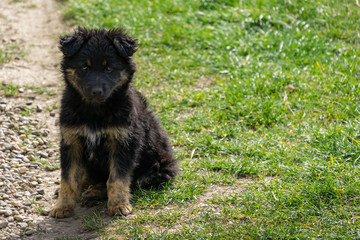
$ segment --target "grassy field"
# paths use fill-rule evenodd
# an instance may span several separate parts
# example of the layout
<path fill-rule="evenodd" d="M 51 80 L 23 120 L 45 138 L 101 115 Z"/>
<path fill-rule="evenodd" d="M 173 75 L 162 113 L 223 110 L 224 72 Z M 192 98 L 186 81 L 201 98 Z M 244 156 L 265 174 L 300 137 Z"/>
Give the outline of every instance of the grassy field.
<path fill-rule="evenodd" d="M 134 217 L 114 219 L 111 225 L 95 224 L 100 239 L 117 239 L 121 237 L 134 239 L 360 239 L 360 109 L 359 104 L 360 56 L 360 9 L 354 0 L 300 0 L 195 0 L 191 1 L 171 0 L 138 1 L 122 0 L 67 0 L 64 7 L 64 17 L 68 23 L 96 27 L 125 27 L 131 35 L 139 39 L 139 49 L 135 58 L 139 66 L 134 82 L 144 94 L 169 134 L 183 171 L 175 183 L 159 191 L 139 191 L 133 194 Z"/>

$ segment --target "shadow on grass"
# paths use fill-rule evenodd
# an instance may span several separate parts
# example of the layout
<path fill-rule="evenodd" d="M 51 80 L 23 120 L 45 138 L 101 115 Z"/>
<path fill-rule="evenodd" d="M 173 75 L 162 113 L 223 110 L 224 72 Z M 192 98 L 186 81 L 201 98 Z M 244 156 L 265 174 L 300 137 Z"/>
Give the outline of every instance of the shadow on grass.
<path fill-rule="evenodd" d="M 80 203 L 77 204 L 74 215 L 71 217 L 58 219 L 48 216 L 42 221 L 32 226 L 33 232 L 30 236 L 28 229 L 24 230 L 22 239 L 44 239 L 69 240 L 92 239 L 100 236 L 104 233 L 105 229 L 120 218 L 125 218 L 133 219 L 134 212 L 127 216 L 120 216 L 110 217 L 107 213 L 107 199 L 90 202 L 85 206 Z M 152 199 L 156 196 L 163 195 L 172 188 L 167 184 L 156 189 L 145 189 L 137 188 L 132 191 L 132 198 L 131 200 L 133 207 L 136 207 L 138 201 L 145 201 L 148 199 Z"/>

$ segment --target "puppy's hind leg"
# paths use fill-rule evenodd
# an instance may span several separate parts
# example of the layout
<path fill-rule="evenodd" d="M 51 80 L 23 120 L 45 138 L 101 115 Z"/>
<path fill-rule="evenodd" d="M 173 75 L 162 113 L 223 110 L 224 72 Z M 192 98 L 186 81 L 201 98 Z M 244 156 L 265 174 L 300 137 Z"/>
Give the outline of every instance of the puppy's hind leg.
<path fill-rule="evenodd" d="M 82 193 L 81 198 L 82 205 L 84 205 L 90 207 L 94 205 L 94 202 L 96 205 L 96 201 L 101 201 L 106 199 L 107 197 L 107 193 L 106 184 L 104 183 L 99 183 L 95 185 L 91 185 Z"/>
<path fill-rule="evenodd" d="M 178 166 L 176 162 L 176 160 L 172 161 L 168 161 L 161 163 L 155 163 L 152 167 L 148 168 L 145 174 L 140 176 L 133 185 L 134 184 L 143 188 L 147 189 L 152 188 L 156 188 L 154 189 L 161 187 L 163 183 L 171 182 L 179 172 Z M 131 187 L 135 187 L 137 186 L 133 186 Z"/>

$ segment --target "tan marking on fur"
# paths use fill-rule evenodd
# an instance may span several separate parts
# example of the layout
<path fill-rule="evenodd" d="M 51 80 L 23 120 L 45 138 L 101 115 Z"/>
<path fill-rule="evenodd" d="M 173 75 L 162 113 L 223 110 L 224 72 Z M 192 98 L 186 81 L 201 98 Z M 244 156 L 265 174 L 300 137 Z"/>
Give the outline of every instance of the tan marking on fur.
<path fill-rule="evenodd" d="M 105 59 L 104 58 L 103 65 L 104 66 L 106 67 L 107 65 L 107 60 Z"/>
<path fill-rule="evenodd" d="M 71 216 L 74 212 L 75 204 L 76 206 L 76 201 L 79 197 L 80 193 L 84 186 L 87 181 L 87 177 L 86 170 L 78 165 L 76 161 L 73 161 L 69 171 L 69 180 L 62 179 L 61 182 L 58 201 L 52 210 L 50 215 L 56 218 L 62 218 Z"/>
<path fill-rule="evenodd" d="M 111 127 L 94 131 L 91 130 L 87 127 L 85 125 L 77 127 L 73 127 L 63 126 L 64 125 L 60 126 L 60 131 L 63 138 L 66 144 L 71 144 L 77 141 L 76 140 L 80 136 L 91 138 L 106 136 L 112 141 L 113 140 L 122 142 L 125 141 L 128 135 L 128 130 L 127 128 L 117 127 Z"/>
<path fill-rule="evenodd" d="M 115 159 L 113 158 L 115 149 L 113 145 L 110 152 L 109 167 L 109 177 L 107 182 L 108 206 L 108 212 L 110 216 L 115 215 L 127 215 L 131 213 L 132 209 L 130 202 L 131 195 L 130 193 L 131 175 L 125 176 L 118 176 L 115 165 Z"/>
<path fill-rule="evenodd" d="M 131 213 L 132 209 L 130 202 L 131 195 L 130 192 L 130 181 L 127 179 L 119 179 L 112 180 L 114 179 L 111 175 L 108 180 L 107 183 L 108 205 L 108 212 L 110 216 L 115 215 L 127 215 Z M 109 174 L 112 175 L 112 173 Z"/>
<path fill-rule="evenodd" d="M 126 180 L 116 179 L 113 181 L 107 181 L 107 191 L 109 199 L 113 200 L 117 200 L 128 201 L 131 195 L 130 194 L 130 181 Z"/>
<path fill-rule="evenodd" d="M 80 142 L 78 138 L 77 129 L 72 127 L 65 127 L 61 125 L 60 128 L 60 132 L 61 136 L 64 141 L 65 144 L 67 145 L 80 144 Z"/>
<path fill-rule="evenodd" d="M 69 128 L 61 126 L 60 125 L 60 130 L 61 136 L 64 142 L 64 144 L 70 146 L 69 154 L 72 156 L 72 164 L 74 164 L 77 162 L 79 162 L 82 156 L 83 147 L 79 138 L 79 135 L 76 133 L 75 128 Z M 72 167 L 70 170 L 74 169 L 73 168 L 73 165 Z"/>
<path fill-rule="evenodd" d="M 120 80 L 122 81 L 126 81 L 129 77 L 129 75 L 126 70 L 124 70 L 120 72 Z"/>
<path fill-rule="evenodd" d="M 59 197 L 59 198 L 56 204 L 50 213 L 51 216 L 57 218 L 62 218 L 71 216 L 74 212 L 74 208 L 76 203 L 76 196 L 70 185 L 66 182 L 62 181 L 60 186 Z"/>
<path fill-rule="evenodd" d="M 84 187 L 88 180 L 87 172 L 85 168 L 76 163 L 80 161 L 81 154 L 77 154 L 79 155 L 73 155 L 79 158 L 78 160 L 74 158 L 71 164 L 71 166 L 69 170 L 69 184 L 74 191 L 76 192 L 76 196 L 79 197 L 80 195 L 81 189 L 82 191 Z M 70 148 L 72 148 L 72 152 L 77 153 L 78 151 L 79 150 L 75 150 L 76 146 L 74 146 Z"/>
<path fill-rule="evenodd" d="M 86 61 L 87 66 L 90 67 L 91 65 L 91 61 L 92 60 L 88 59 Z"/>
<path fill-rule="evenodd" d="M 65 145 L 68 145 L 70 148 L 68 153 L 71 157 L 71 163 L 70 168 L 68 171 L 68 179 L 62 179 L 61 182 L 58 200 L 50 215 L 57 218 L 61 218 L 71 216 L 75 207 L 76 201 L 79 197 L 81 191 L 84 187 L 88 179 L 86 169 L 79 164 L 82 156 L 82 147 L 81 143 L 79 139 L 70 128 L 66 128 L 60 127 L 61 135 Z"/>
<path fill-rule="evenodd" d="M 105 130 L 106 135 L 110 137 L 111 140 L 114 140 L 118 141 L 123 142 L 125 141 L 129 133 L 129 130 L 127 128 L 117 127 L 119 128 L 112 127 L 114 128 L 109 128 Z"/>
<path fill-rule="evenodd" d="M 70 75 L 74 75 L 75 73 L 75 69 L 73 69 L 69 68 L 65 70 L 67 74 L 68 73 Z"/>
<path fill-rule="evenodd" d="M 117 83 L 114 88 L 120 87 L 121 86 L 128 80 L 129 76 L 129 75 L 126 70 L 124 70 L 120 72 L 120 76 L 118 81 L 117 82 Z"/>
<path fill-rule="evenodd" d="M 107 196 L 107 190 L 105 185 L 103 184 L 97 184 L 94 186 L 95 185 L 91 185 L 82 193 L 82 197 L 83 199 L 90 198 L 102 198 Z"/>
<path fill-rule="evenodd" d="M 65 71 L 67 74 L 67 78 L 71 84 L 72 85 L 73 85 L 76 90 L 80 93 L 83 99 L 86 99 L 82 89 L 79 85 L 78 82 L 78 77 L 77 77 L 75 69 L 73 69 L 69 68 L 71 69 L 66 69 Z"/>

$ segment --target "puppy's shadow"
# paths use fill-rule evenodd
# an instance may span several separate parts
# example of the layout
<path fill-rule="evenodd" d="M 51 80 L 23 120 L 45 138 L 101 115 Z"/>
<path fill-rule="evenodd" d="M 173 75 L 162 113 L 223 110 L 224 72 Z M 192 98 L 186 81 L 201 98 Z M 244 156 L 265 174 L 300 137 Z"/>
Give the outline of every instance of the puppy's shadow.
<path fill-rule="evenodd" d="M 107 228 L 113 222 L 120 218 L 125 218 L 133 219 L 133 213 L 127 216 L 120 216 L 110 217 L 107 213 L 107 197 L 101 196 L 98 198 L 93 198 L 83 199 L 77 204 L 73 217 L 58 219 L 46 216 L 44 220 L 30 227 L 35 231 L 27 237 L 25 229 L 22 239 L 42 239 L 47 240 L 51 239 L 60 240 L 74 240 L 93 239 L 99 236 L 99 234 L 102 230 Z M 143 189 L 139 187 L 132 188 L 132 197 L 131 202 L 134 208 L 134 212 L 136 211 L 136 202 L 143 200 L 152 199 L 152 196 L 168 188 L 162 185 L 161 187 L 154 189 Z"/>
<path fill-rule="evenodd" d="M 98 236 L 98 231 L 107 227 L 116 218 L 109 217 L 107 214 L 106 202 L 105 201 L 101 202 L 92 203 L 92 207 L 84 206 L 78 204 L 72 217 L 58 219 L 48 216 L 41 222 L 32 227 L 35 232 L 30 236 L 25 235 L 23 239 L 42 239 L 46 240 L 51 239 L 59 239 L 63 240 L 67 239 L 72 240 L 93 239 Z"/>

